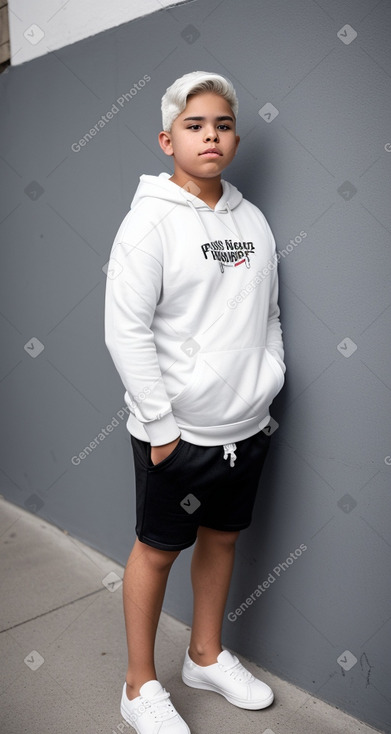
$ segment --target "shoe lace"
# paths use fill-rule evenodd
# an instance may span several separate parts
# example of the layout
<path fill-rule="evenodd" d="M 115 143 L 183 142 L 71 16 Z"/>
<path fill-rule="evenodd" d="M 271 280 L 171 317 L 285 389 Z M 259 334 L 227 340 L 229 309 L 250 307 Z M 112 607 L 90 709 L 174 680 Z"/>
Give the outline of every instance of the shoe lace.
<path fill-rule="evenodd" d="M 225 673 L 229 674 L 229 676 L 236 680 L 244 682 L 251 682 L 255 678 L 238 660 L 234 665 L 230 666 L 225 665 L 221 665 L 221 667 Z"/>
<path fill-rule="evenodd" d="M 169 700 L 171 694 L 164 689 L 162 693 L 155 695 L 151 700 L 143 697 L 141 703 L 146 709 L 150 709 L 149 713 L 154 717 L 155 722 L 162 722 L 167 720 L 176 715 L 176 711 L 173 706 L 170 700 Z"/>

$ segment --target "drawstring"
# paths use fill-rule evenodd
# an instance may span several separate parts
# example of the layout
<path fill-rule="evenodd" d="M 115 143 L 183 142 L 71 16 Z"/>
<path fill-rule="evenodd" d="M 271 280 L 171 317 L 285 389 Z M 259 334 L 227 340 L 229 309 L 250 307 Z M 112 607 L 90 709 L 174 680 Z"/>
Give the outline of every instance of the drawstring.
<path fill-rule="evenodd" d="M 201 217 L 193 203 L 188 199 L 186 199 L 186 203 L 190 206 L 195 215 L 199 221 L 200 224 L 204 231 L 207 240 L 209 240 L 209 234 L 203 221 Z"/>
<path fill-rule="evenodd" d="M 224 460 L 228 459 L 228 455 L 230 455 L 230 467 L 234 467 L 234 464 L 237 457 L 235 453 L 235 449 L 237 448 L 235 443 L 229 443 L 224 445 L 223 444 L 224 454 Z"/>
<path fill-rule="evenodd" d="M 234 217 L 233 212 L 230 206 L 228 200 L 226 203 L 226 208 L 227 212 L 230 216 L 234 229 L 239 235 L 240 240 L 243 241 L 243 238 L 237 222 Z"/>

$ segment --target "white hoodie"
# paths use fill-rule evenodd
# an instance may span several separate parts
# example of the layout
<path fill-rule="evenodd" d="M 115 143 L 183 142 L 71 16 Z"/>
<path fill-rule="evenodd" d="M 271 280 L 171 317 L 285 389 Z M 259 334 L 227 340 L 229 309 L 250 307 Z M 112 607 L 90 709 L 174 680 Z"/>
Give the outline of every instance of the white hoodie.
<path fill-rule="evenodd" d="M 119 228 L 112 247 L 107 274 L 105 314 L 105 342 L 125 388 L 125 401 L 129 411 L 127 426 L 130 433 L 154 446 L 171 442 L 180 435 L 186 441 L 200 445 L 222 445 L 251 437 L 270 422 L 269 406 L 284 384 L 285 364 L 279 315 L 276 246 L 269 224 L 260 210 L 244 198 L 234 185 L 221 179 L 223 193 L 214 210 L 195 195 L 169 180 L 170 173 L 163 172 L 159 176 L 142 175 L 129 211 Z M 189 181 L 191 191 L 199 193 L 199 188 Z"/>

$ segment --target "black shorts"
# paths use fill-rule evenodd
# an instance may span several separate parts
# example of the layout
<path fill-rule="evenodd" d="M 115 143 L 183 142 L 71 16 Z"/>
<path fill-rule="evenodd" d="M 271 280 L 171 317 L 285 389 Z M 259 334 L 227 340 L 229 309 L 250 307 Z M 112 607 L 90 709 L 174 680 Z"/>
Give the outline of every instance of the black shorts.
<path fill-rule="evenodd" d="M 139 540 L 153 547 L 164 550 L 179 550 L 189 547 L 195 542 L 199 526 L 225 531 L 236 531 L 249 527 L 261 473 L 270 443 L 270 437 L 262 430 L 248 438 L 231 444 L 212 446 L 199 446 L 186 441 L 181 438 L 172 452 L 155 466 L 151 461 L 151 444 L 130 435 L 133 450 L 136 486 L 136 533 Z"/>

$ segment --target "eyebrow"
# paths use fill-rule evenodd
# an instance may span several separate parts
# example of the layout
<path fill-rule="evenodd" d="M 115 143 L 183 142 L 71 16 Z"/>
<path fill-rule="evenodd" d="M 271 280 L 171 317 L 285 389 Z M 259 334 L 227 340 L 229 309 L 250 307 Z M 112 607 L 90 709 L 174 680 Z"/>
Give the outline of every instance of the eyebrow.
<path fill-rule="evenodd" d="M 183 121 L 195 120 L 199 121 L 203 121 L 207 118 L 200 116 L 195 116 L 193 117 L 188 117 L 183 119 Z M 232 117 L 227 115 L 228 116 L 220 116 L 215 118 L 216 121 L 230 120 L 230 121 L 234 122 L 233 118 Z"/>

